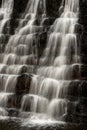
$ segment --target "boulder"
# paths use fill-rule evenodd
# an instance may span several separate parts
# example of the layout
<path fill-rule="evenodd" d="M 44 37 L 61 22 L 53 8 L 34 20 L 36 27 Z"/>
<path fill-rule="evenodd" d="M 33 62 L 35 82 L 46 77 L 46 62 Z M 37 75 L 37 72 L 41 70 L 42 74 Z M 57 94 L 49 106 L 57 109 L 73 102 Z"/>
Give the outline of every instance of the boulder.
<path fill-rule="evenodd" d="M 18 94 L 22 94 L 29 93 L 30 85 L 32 77 L 32 75 L 30 74 L 20 74 L 22 75 L 18 76 L 16 87 L 15 90 L 17 95 Z"/>

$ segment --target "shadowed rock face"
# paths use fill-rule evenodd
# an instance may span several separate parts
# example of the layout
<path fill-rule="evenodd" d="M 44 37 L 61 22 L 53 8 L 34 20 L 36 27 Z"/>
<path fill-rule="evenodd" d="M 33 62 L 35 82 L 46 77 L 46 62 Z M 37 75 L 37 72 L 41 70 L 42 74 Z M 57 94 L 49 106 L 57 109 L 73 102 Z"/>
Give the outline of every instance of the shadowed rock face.
<path fill-rule="evenodd" d="M 80 16 L 80 21 L 79 21 L 85 28 L 83 29 L 87 29 L 86 27 L 87 25 L 87 18 L 86 20 L 87 16 L 87 1 L 85 0 L 82 1 L 80 0 L 80 13 L 79 18 Z"/>
<path fill-rule="evenodd" d="M 2 0 L 0 1 L 0 5 L 1 7 Z"/>
<path fill-rule="evenodd" d="M 33 75 L 23 74 L 19 76 L 17 80 L 17 84 L 15 89 L 17 90 L 15 90 L 17 94 L 22 94 L 29 93 L 29 90 L 32 76 Z"/>
<path fill-rule="evenodd" d="M 23 1 L 19 0 L 14 0 L 14 11 L 17 11 L 19 13 L 23 13 L 25 9 L 28 2 L 28 0 Z M 19 5 L 20 5 L 20 6 L 19 7 Z M 17 14 L 16 13 L 16 15 L 17 15 Z"/>
<path fill-rule="evenodd" d="M 81 60 L 83 64 L 87 64 L 87 49 L 86 51 L 87 45 L 87 1 L 85 0 L 84 1 L 80 1 L 80 12 L 79 19 L 79 23 L 82 24 L 83 28 L 83 30 L 81 34 L 80 35 L 80 50 Z"/>
<path fill-rule="evenodd" d="M 61 2 L 61 0 L 48 0 L 46 1 L 47 7 L 47 12 L 48 16 L 54 17 L 58 17 L 59 15 L 59 11 L 58 10 L 60 6 Z"/>
<path fill-rule="evenodd" d="M 46 2 L 47 8 L 46 6 L 47 14 L 47 15 L 53 17 L 57 17 L 59 13 L 58 10 L 58 9 L 60 6 L 61 0 L 56 1 L 58 0 L 47 0 Z M 20 0 L 14 0 L 14 4 L 13 17 L 17 17 L 22 13 L 23 13 L 29 0 L 22 1 Z M 20 6 L 19 7 L 19 5 L 20 5 Z"/>

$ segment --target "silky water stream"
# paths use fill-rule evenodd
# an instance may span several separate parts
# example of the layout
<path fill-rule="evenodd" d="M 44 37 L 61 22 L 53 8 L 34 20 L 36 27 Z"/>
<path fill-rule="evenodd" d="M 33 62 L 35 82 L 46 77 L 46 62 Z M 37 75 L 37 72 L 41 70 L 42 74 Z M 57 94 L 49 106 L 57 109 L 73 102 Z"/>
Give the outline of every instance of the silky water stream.
<path fill-rule="evenodd" d="M 60 122 L 67 113 L 67 105 L 69 101 L 67 98 L 68 89 L 70 84 L 73 80 L 78 81 L 73 76 L 73 70 L 74 66 L 78 65 L 80 60 L 78 53 L 78 49 L 77 38 L 75 31 L 75 25 L 77 24 L 78 20 L 79 4 L 79 0 L 63 0 L 60 8 L 63 10 L 59 18 L 58 17 L 50 28 L 48 36 L 48 41 L 43 53 L 39 60 L 39 65 L 38 62 L 38 50 L 37 45 L 38 43 L 37 36 L 40 32 L 44 32 L 44 28 L 43 23 L 46 18 L 46 0 L 29 0 L 25 12 L 23 13 L 19 22 L 19 26 L 15 30 L 15 34 L 10 37 L 3 53 L 0 54 L 0 114 L 3 118 L 9 115 L 7 109 L 9 103 L 8 102 L 9 98 L 12 98 L 15 94 L 15 88 L 17 84 L 18 77 L 23 71 L 28 74 L 32 74 L 32 78 L 31 83 L 29 87 L 30 88 L 28 93 L 23 94 L 21 100 L 21 104 L 19 110 L 18 118 L 24 119 L 22 125 L 28 125 L 29 122 L 45 124 L 51 123 L 55 123 Z M 3 0 L 2 5 L 0 9 L 0 16 L 2 19 L 0 23 L 0 28 L 1 26 L 0 32 L 2 36 L 4 26 L 8 19 L 10 19 L 13 7 L 13 0 Z M 37 18 L 40 14 L 40 19 L 37 25 Z M 9 105 L 14 108 L 16 106 L 12 104 L 13 106 Z M 10 104 L 12 103 L 10 100 Z"/>

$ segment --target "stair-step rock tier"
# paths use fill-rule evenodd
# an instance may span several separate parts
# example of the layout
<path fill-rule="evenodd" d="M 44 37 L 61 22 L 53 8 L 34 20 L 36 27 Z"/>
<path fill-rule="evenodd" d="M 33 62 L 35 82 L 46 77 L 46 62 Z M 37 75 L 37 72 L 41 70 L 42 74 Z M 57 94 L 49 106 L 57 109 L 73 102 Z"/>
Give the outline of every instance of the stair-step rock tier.
<path fill-rule="evenodd" d="M 34 119 L 43 120 L 60 121 L 74 123 L 87 123 L 87 76 L 87 34 L 86 19 L 83 18 L 86 16 L 87 8 L 87 2 L 84 0 L 83 2 L 80 0 L 18 0 L 2 0 L 0 8 L 0 116 L 7 117 L 5 116 L 13 117 Z"/>

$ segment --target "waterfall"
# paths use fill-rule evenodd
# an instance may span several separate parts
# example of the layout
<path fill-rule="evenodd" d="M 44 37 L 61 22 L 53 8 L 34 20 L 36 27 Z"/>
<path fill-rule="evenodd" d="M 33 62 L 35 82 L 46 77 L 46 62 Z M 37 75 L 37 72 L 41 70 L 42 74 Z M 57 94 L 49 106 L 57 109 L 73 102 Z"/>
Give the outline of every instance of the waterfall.
<path fill-rule="evenodd" d="M 4 28 L 4 27 L 9 20 L 13 9 L 14 1 L 12 0 L 2 0 L 2 5 L 0 9 L 0 34 L 1 34 Z"/>
<path fill-rule="evenodd" d="M 5 111 L 6 108 L 10 106 L 9 105 L 12 107 L 16 107 L 15 104 L 16 101 L 15 96 L 17 85 L 20 79 L 20 75 L 23 73 L 34 73 L 34 66 L 38 65 L 37 64 L 37 45 L 38 43 L 37 34 L 44 32 L 43 24 L 41 24 L 41 20 L 42 22 L 46 16 L 46 1 L 44 0 L 29 0 L 27 6 L 23 15 L 22 15 L 18 26 L 15 30 L 15 34 L 11 36 L 10 37 L 6 46 L 5 49 L 4 53 L 0 53 L 0 93 L 0 110 L 4 109 L 3 112 L 5 112 L 4 115 L 8 115 Z M 2 5 L 0 9 L 2 18 L 1 23 L 0 21 L 1 30 L 0 32 L 3 33 L 3 30 L 5 25 L 8 21 L 10 18 L 13 8 L 14 3 L 13 0 L 3 0 L 2 3 Z M 39 21 L 37 16 L 41 16 L 40 21 Z M 41 101 L 41 98 L 36 97 L 38 98 L 36 99 Z M 33 107 L 35 106 L 33 102 Z M 38 21 L 38 25 L 36 24 Z M 1 36 L 0 38 L 2 38 L 2 34 Z M 24 84 L 25 86 L 26 88 L 26 84 Z M 45 99 L 44 102 L 45 104 Z M 3 22 L 4 21 L 6 22 Z"/>
<path fill-rule="evenodd" d="M 50 32 L 47 45 L 41 58 L 40 59 L 40 63 L 39 61 L 40 66 L 37 70 L 37 74 L 38 76 L 33 78 L 32 81 L 31 85 L 30 94 L 26 96 L 26 98 L 24 95 L 23 100 L 22 109 L 25 110 L 26 110 L 28 102 L 26 101 L 30 102 L 31 105 L 29 106 L 32 106 L 32 103 L 36 104 L 37 107 L 30 107 L 30 109 L 32 108 L 32 110 L 35 109 L 34 112 L 42 113 L 43 113 L 51 117 L 51 118 L 58 119 L 64 116 L 67 112 L 67 106 L 68 100 L 64 98 L 67 94 L 68 88 L 70 83 L 73 79 L 73 75 L 72 77 L 73 71 L 73 66 L 75 66 L 79 61 L 79 57 L 77 47 L 77 38 L 75 32 L 75 24 L 77 23 L 78 19 L 79 4 L 79 0 L 64 0 L 66 1 L 62 1 L 63 9 L 63 11 L 60 17 L 56 19 L 49 32 Z M 31 97 L 30 95 L 31 93 L 32 95 L 32 100 L 34 101 L 30 101 Z M 43 108 L 42 112 L 39 110 L 42 108 L 42 104 L 43 104 Z M 39 98 L 41 99 L 41 103 L 40 104 Z M 38 100 L 36 100 L 36 98 L 38 95 Z M 46 101 L 44 103 L 44 97 Z M 45 106 L 47 107 L 44 108 L 44 105 Z M 25 104 L 26 102 L 26 106 Z"/>
<path fill-rule="evenodd" d="M 37 15 L 40 15 L 39 12 L 40 14 L 40 11 L 42 16 L 41 16 L 43 19 L 43 15 L 45 18 L 46 14 L 46 1 L 44 0 L 29 0 L 29 1 L 24 14 L 22 16 L 23 20 L 21 21 L 20 22 L 18 29 L 15 31 L 19 30 L 19 34 L 24 35 L 26 35 L 28 33 L 33 33 L 38 31 L 40 29 L 38 28 L 36 27 L 38 26 L 33 26 L 35 27 L 31 26 L 34 25 L 36 20 L 37 20 Z M 27 21 L 27 25 L 23 27 L 23 25 L 25 21 Z M 41 26 L 40 28 L 42 28 Z"/>
<path fill-rule="evenodd" d="M 75 31 L 75 26 L 78 21 L 79 4 L 79 0 L 63 0 L 61 6 L 63 7 L 63 11 L 60 17 L 56 19 L 51 27 L 50 27 L 48 36 L 48 40 L 47 45 L 42 55 L 39 60 L 39 66 L 38 63 L 38 47 L 37 47 L 39 43 L 38 36 L 42 31 L 42 34 L 45 30 L 43 24 L 43 22 L 46 18 L 46 0 L 29 0 L 26 8 L 24 13 L 22 15 L 18 26 L 15 30 L 15 34 L 11 36 L 5 48 L 4 54 L 0 54 L 0 86 L 1 84 L 0 93 L 0 111 L 2 111 L 2 107 L 7 107 L 12 103 L 12 107 L 16 107 L 15 102 L 17 101 L 14 101 L 16 88 L 19 87 L 18 89 L 22 88 L 21 86 L 17 86 L 17 83 L 20 78 L 21 74 L 26 73 L 31 73 L 32 77 L 30 86 L 29 91 L 28 93 L 23 92 L 22 96 L 20 112 L 30 112 L 31 116 L 30 117 L 31 119 L 40 118 L 48 119 L 49 118 L 53 120 L 60 120 L 67 112 L 67 106 L 68 102 L 67 95 L 69 86 L 72 81 L 72 80 L 76 80 L 73 75 L 74 66 L 78 65 L 80 58 L 79 58 L 77 41 L 77 37 Z M 13 5 L 13 1 L 11 0 L 3 0 L 1 9 L 3 16 L 4 14 L 4 19 L 9 19 L 12 12 Z M 3 28 L 3 23 L 2 21 L 0 26 Z M 26 88 L 26 86 L 27 82 L 28 81 L 24 82 Z M 7 114 L 3 109 L 3 112 Z M 38 21 L 38 16 L 40 17 L 39 19 Z M 7 12 L 8 9 L 8 14 Z"/>
<path fill-rule="evenodd" d="M 4 18 L 9 18 L 10 14 L 12 13 L 13 5 L 14 4 L 13 0 L 7 0 L 9 1 L 3 0 L 2 1 L 2 5 L 1 10 L 3 14 L 4 12 Z"/>

